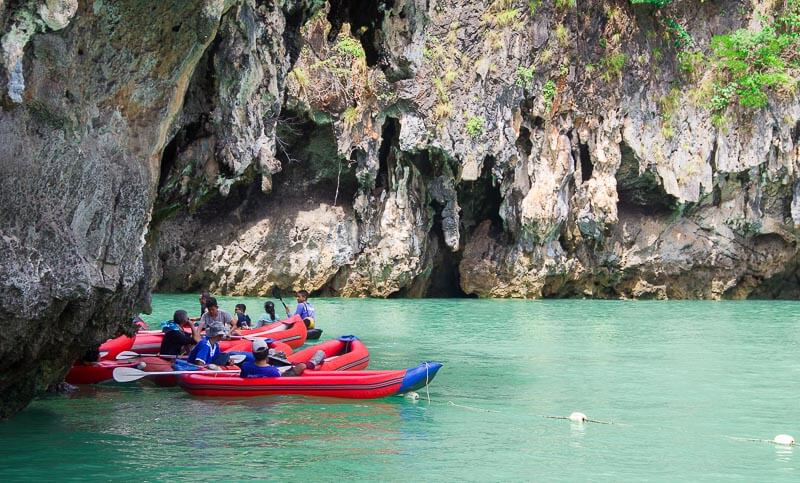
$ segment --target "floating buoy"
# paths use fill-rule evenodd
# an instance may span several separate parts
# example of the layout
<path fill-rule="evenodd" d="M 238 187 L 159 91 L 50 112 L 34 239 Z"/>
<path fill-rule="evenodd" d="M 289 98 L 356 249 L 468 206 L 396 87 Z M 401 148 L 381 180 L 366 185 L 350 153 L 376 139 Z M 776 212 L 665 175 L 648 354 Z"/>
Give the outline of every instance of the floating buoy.
<path fill-rule="evenodd" d="M 775 436 L 772 442 L 776 444 L 785 445 L 790 446 L 796 444 L 795 439 L 791 436 L 787 434 L 780 434 Z"/>
<path fill-rule="evenodd" d="M 418 393 L 412 391 L 405 394 L 405 398 L 412 401 L 416 401 L 420 399 L 420 397 Z"/>
<path fill-rule="evenodd" d="M 588 417 L 583 413 L 581 412 L 574 412 L 569 415 L 568 419 L 573 422 L 584 422 L 588 421 Z"/>

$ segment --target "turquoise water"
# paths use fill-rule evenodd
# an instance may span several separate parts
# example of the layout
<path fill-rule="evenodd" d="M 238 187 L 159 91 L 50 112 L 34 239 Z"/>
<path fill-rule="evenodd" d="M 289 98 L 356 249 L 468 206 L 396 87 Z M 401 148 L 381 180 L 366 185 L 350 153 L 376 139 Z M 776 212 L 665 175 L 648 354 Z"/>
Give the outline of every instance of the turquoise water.
<path fill-rule="evenodd" d="M 281 397 L 225 400 L 192 398 L 179 390 L 134 385 L 89 387 L 70 397 L 57 396 L 39 400 L 13 419 L 0 424 L 0 480 L 43 479 L 227 480 L 264 479 L 407 481 L 679 481 L 800 481 L 800 447 L 782 447 L 744 439 L 768 439 L 785 432 L 800 440 L 800 325 L 796 317 L 800 304 L 789 302 L 681 302 L 446 300 L 368 300 L 314 299 L 323 339 L 343 334 L 358 334 L 371 350 L 371 369 L 404 368 L 432 358 L 446 364 L 417 403 L 400 397 L 366 401 Z M 198 311 L 195 295 L 156 295 L 151 322 L 167 319 L 176 308 Z M 543 416 L 566 416 L 575 410 L 612 424 L 578 424 Z M 263 299 L 243 299 L 252 315 L 258 316 Z M 222 308 L 232 310 L 237 299 L 220 297 Z"/>

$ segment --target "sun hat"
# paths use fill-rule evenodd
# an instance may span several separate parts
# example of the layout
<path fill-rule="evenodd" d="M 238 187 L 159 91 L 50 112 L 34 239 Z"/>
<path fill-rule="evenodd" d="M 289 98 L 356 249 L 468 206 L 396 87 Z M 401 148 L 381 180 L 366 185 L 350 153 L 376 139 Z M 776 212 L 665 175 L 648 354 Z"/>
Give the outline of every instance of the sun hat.
<path fill-rule="evenodd" d="M 255 352 L 266 350 L 268 349 L 268 346 L 265 340 L 257 338 L 253 340 L 252 347 L 252 351 Z"/>

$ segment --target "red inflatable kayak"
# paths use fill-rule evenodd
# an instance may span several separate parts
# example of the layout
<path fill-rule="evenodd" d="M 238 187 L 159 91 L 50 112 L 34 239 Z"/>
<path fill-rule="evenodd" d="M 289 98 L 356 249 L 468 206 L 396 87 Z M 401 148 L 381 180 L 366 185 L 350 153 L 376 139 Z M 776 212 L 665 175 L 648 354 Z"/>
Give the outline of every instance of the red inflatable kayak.
<path fill-rule="evenodd" d="M 368 366 L 369 360 L 369 352 L 364 343 L 354 336 L 341 336 L 340 338 L 314 345 L 290 355 L 286 358 L 291 362 L 295 364 L 302 362 L 305 363 L 319 350 L 325 351 L 325 358 L 322 363 L 317 366 L 313 371 L 333 371 L 356 370 L 364 369 Z"/>
<path fill-rule="evenodd" d="M 239 336 L 234 336 L 229 340 L 220 341 L 220 347 L 222 351 L 239 350 L 246 350 L 241 348 L 245 345 L 240 342 L 243 340 L 251 343 L 250 339 L 254 337 L 263 338 L 269 338 L 279 342 L 283 342 L 293 348 L 302 346 L 305 342 L 307 334 L 307 329 L 299 316 L 294 316 L 288 319 L 255 329 L 241 330 Z M 130 350 L 144 354 L 156 354 L 160 349 L 163 333 L 148 331 L 144 333 L 137 333 L 131 348 L 126 350 Z"/>
<path fill-rule="evenodd" d="M 123 335 L 118 337 L 108 340 L 101 345 L 98 349 L 101 355 L 100 360 L 115 360 L 116 356 L 121 352 L 130 350 L 134 342 L 134 338 Z"/>
<path fill-rule="evenodd" d="M 102 361 L 91 363 L 84 363 L 76 362 L 70 369 L 65 378 L 66 382 L 72 384 L 95 384 L 111 380 L 113 379 L 112 373 L 115 368 L 120 367 L 131 367 L 135 368 L 139 365 L 139 360 L 127 360 L 123 361 L 109 360 L 100 360 Z"/>
<path fill-rule="evenodd" d="M 367 371 L 307 371 L 300 377 L 248 378 L 227 375 L 191 374 L 183 374 L 179 376 L 179 385 L 190 394 L 198 396 L 229 397 L 243 397 L 273 395 L 303 395 L 358 399 L 379 398 L 413 391 L 425 386 L 431 382 L 443 364 L 436 362 L 425 362 L 416 367 L 403 370 Z"/>

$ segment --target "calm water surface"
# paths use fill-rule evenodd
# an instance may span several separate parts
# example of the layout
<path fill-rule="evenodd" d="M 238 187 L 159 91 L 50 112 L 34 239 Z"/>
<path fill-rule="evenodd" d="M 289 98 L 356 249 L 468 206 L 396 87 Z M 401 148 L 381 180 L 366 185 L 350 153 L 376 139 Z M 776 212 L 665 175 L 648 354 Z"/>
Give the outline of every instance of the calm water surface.
<path fill-rule="evenodd" d="M 363 300 L 317 299 L 318 326 L 324 329 L 323 339 L 349 333 L 359 335 L 371 350 L 371 369 L 407 368 L 427 359 L 446 364 L 418 403 L 399 397 L 367 401 L 282 397 L 242 399 L 198 399 L 179 390 L 134 385 L 86 387 L 70 397 L 59 396 L 38 400 L 12 420 L 0 424 L 0 480 L 115 480 L 216 479 L 436 481 L 730 481 L 800 481 L 800 447 L 780 447 L 743 438 L 770 439 L 781 432 L 800 437 L 800 304 L 789 302 L 681 302 L 443 300 Z M 196 295 L 155 295 L 153 315 L 144 317 L 153 327 L 180 307 L 196 313 Z M 219 298 L 222 308 L 232 311 L 235 302 L 246 302 L 252 315 L 258 316 L 264 299 Z M 577 424 L 544 416 L 567 416 L 574 410 L 613 424 Z"/>

